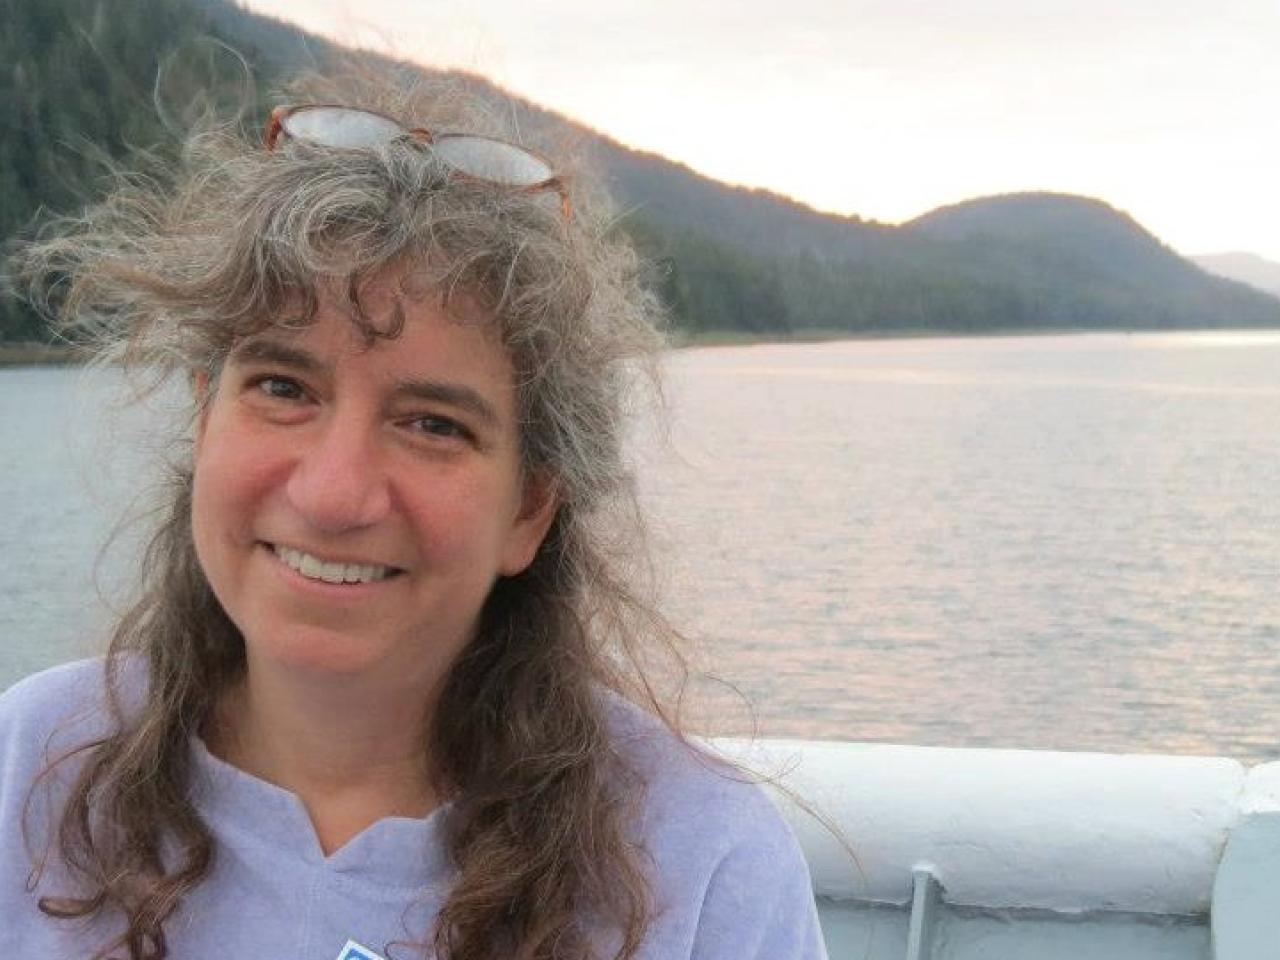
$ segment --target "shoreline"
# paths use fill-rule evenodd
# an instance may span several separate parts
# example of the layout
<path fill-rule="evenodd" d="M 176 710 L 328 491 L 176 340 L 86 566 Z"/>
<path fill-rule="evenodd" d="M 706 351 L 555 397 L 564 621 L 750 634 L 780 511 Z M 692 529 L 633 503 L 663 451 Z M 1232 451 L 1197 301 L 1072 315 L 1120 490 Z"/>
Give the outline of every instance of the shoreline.
<path fill-rule="evenodd" d="M 1280 333 L 1278 328 L 1226 327 L 1109 329 L 1072 327 L 1060 328 L 1034 327 L 971 331 L 924 328 L 856 331 L 821 328 L 802 328 L 784 333 L 722 330 L 694 332 L 675 330 L 669 333 L 668 349 L 675 351 L 697 348 L 825 343 L 829 342 L 936 339 L 963 339 L 1064 336 L 1099 334 L 1137 335 L 1159 333 L 1191 334 L 1264 333 Z M 84 364 L 87 356 L 84 349 L 70 345 L 25 342 L 17 343 L 0 343 L 0 368 L 26 366 L 70 366 Z"/>
<path fill-rule="evenodd" d="M 749 331 L 708 331 L 698 332 L 674 331 L 670 333 L 668 346 L 672 350 L 738 346 L 812 344 L 846 341 L 914 340 L 925 339 L 998 339 L 1024 337 L 1078 336 L 1103 334 L 1118 335 L 1173 334 L 1237 334 L 1241 333 L 1280 334 L 1280 328 L 1266 327 L 1114 328 L 1078 327 L 1032 327 L 966 331 L 924 328 L 856 331 L 820 328 L 792 330 L 783 336 L 776 332 L 760 333 Z"/>
<path fill-rule="evenodd" d="M 85 352 L 76 347 L 64 344 L 51 344 L 27 342 L 7 343 L 0 342 L 0 367 L 37 366 L 60 366 L 79 365 L 85 362 Z"/>

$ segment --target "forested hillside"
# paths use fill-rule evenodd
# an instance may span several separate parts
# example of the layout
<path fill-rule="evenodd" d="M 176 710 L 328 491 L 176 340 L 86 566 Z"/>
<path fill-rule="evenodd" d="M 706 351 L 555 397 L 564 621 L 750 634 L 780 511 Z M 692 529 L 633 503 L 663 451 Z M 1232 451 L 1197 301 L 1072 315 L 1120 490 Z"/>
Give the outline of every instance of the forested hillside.
<path fill-rule="evenodd" d="M 97 197 L 109 182 L 109 160 L 122 160 L 135 150 L 171 151 L 175 142 L 164 122 L 182 123 L 184 114 L 236 98 L 243 87 L 209 38 L 216 37 L 210 18 L 189 0 L 130 0 L 126 4 L 99 0 L 0 0 L 4 29 L 0 34 L 0 240 L 37 228 L 45 211 L 72 215 Z M 0 300 L 0 341 L 40 340 L 47 336 L 42 322 L 13 295 Z M 158 111 L 153 94 L 163 65 L 166 95 Z M 264 63 L 251 48 L 244 55 Z"/>
<path fill-rule="evenodd" d="M 610 183 L 626 214 L 621 222 L 647 254 L 677 326 L 690 332 L 747 331 L 774 336 L 807 329 L 859 331 L 1280 326 L 1280 298 L 1207 274 L 1169 250 L 1127 216 L 1098 201 L 1046 194 L 988 198 L 938 210 L 900 227 L 825 214 L 770 193 L 727 187 L 658 156 L 633 151 L 533 104 L 520 105 L 522 127 L 538 137 L 576 143 Z M 35 229 L 40 209 L 73 214 L 105 187 L 103 156 L 121 158 L 141 147 L 165 154 L 191 110 L 238 104 L 246 97 L 242 78 L 218 43 L 226 43 L 250 63 L 257 81 L 251 104 L 261 116 L 266 104 L 257 102 L 282 74 L 306 65 L 322 65 L 334 47 L 289 25 L 250 13 L 224 0 L 0 0 L 5 26 L 0 45 L 0 238 Z M 0 340 L 37 340 L 46 336 L 41 322 L 12 297 L 0 304 Z M 470 78 L 480 92 L 497 95 L 482 79 Z"/>

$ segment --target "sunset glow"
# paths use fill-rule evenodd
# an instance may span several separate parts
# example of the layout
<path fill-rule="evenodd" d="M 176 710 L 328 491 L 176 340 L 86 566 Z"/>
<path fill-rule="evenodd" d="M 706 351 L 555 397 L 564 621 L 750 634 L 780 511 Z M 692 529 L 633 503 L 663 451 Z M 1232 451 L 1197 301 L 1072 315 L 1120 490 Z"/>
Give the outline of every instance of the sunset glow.
<path fill-rule="evenodd" d="M 656 0 L 603 3 L 498 0 L 481 5 L 439 1 L 416 9 L 382 0 L 251 0 L 245 5 L 328 36 L 434 66 L 465 68 L 638 148 L 656 151 L 721 181 L 775 189 L 824 210 L 898 223 L 941 205 L 992 193 L 1046 189 L 1098 197 L 1127 212 L 1182 254 L 1245 250 L 1280 261 L 1280 126 L 1275 120 L 1280 82 L 1280 6 L 1272 0 L 1240 0 L 1226 5 L 1208 0 L 1060 0 L 1031 4 L 1014 0 L 888 2 L 881 0 L 802 0 L 784 7 L 755 0 L 712 0 L 692 5 Z"/>

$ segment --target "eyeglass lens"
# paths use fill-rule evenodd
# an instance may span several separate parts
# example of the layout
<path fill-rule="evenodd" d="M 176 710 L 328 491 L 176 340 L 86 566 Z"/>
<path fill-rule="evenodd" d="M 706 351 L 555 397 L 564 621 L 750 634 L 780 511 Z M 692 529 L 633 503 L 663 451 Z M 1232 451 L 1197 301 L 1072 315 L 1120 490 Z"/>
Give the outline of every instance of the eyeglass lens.
<path fill-rule="evenodd" d="M 552 179 L 553 172 L 546 163 L 523 149 L 511 144 L 483 137 L 463 135 L 442 135 L 433 143 L 433 148 L 442 160 L 458 171 L 472 177 L 515 186 L 530 186 Z"/>
<path fill-rule="evenodd" d="M 347 108 L 312 107 L 291 112 L 283 123 L 285 131 L 291 136 L 327 146 L 349 149 L 366 148 L 406 134 L 404 128 L 391 119 L 369 112 Z"/>

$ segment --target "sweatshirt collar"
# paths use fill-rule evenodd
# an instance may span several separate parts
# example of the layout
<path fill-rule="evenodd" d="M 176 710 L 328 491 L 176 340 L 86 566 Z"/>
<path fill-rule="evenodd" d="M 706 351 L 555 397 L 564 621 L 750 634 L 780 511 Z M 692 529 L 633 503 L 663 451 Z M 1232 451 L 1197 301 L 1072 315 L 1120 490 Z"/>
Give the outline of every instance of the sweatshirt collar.
<path fill-rule="evenodd" d="M 443 841 L 443 823 L 449 805 L 440 806 L 424 818 L 388 817 L 377 821 L 326 857 L 302 801 L 294 793 L 243 771 L 211 754 L 199 736 L 190 738 L 193 761 L 192 794 L 195 805 L 222 844 L 249 844 L 268 849 L 329 875 L 336 881 L 398 890 L 415 889 L 420 891 L 450 873 Z"/>

